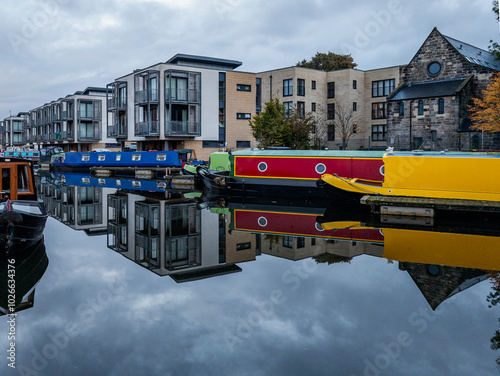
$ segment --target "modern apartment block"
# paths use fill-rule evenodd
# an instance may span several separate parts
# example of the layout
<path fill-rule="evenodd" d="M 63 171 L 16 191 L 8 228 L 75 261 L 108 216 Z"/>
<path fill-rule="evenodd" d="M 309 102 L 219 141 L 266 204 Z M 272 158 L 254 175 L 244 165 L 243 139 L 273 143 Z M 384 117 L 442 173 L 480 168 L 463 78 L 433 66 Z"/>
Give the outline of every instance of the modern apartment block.
<path fill-rule="evenodd" d="M 74 94 L 58 99 L 29 111 L 28 118 L 26 124 L 24 142 L 30 146 L 36 145 L 40 148 L 52 145 L 59 145 L 66 151 L 89 151 L 95 148 L 102 148 L 106 146 L 113 146 L 116 140 L 107 138 L 102 127 L 106 125 L 107 108 L 106 97 L 106 89 L 102 88 L 89 87 L 83 91 L 79 91 Z"/>
<path fill-rule="evenodd" d="M 301 67 L 291 67 L 258 73 L 257 77 L 262 81 L 262 101 L 267 102 L 273 97 L 277 97 L 291 110 L 295 108 L 302 113 L 315 113 L 317 117 L 326 123 L 327 129 L 324 136 L 327 142 L 322 145 L 332 149 L 341 148 L 342 142 L 339 132 L 334 125 L 335 118 L 340 111 L 351 114 L 355 128 L 353 136 L 348 143 L 348 149 L 371 148 L 386 148 L 387 122 L 386 98 L 399 83 L 402 66 L 396 66 L 387 68 L 365 71 L 354 69 L 345 69 L 328 72 Z"/>
<path fill-rule="evenodd" d="M 135 143 L 138 150 L 172 150 L 188 148 L 197 150 L 198 158 L 205 159 L 214 151 L 226 145 L 231 148 L 243 145 L 247 147 L 254 146 L 247 122 L 255 112 L 255 74 L 232 71 L 242 64 L 238 61 L 190 55 L 177 54 L 166 62 L 139 69 L 108 84 L 108 110 L 111 116 L 107 128 L 107 135 L 127 144 Z"/>
<path fill-rule="evenodd" d="M 22 112 L 16 115 L 7 117 L 2 123 L 0 127 L 0 142 L 4 147 L 11 146 L 21 146 L 25 144 L 24 134 L 26 126 L 28 122 L 28 113 Z"/>

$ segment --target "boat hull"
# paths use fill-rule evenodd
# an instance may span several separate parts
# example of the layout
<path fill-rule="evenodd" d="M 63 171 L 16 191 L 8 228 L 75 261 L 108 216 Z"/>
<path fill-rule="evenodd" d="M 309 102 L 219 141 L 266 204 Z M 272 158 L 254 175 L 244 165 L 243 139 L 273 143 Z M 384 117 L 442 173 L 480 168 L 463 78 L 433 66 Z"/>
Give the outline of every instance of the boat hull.
<path fill-rule="evenodd" d="M 42 239 L 47 217 L 43 202 L 22 200 L 0 203 L 0 255 L 6 256 L 10 257 L 15 254 L 22 253 Z"/>

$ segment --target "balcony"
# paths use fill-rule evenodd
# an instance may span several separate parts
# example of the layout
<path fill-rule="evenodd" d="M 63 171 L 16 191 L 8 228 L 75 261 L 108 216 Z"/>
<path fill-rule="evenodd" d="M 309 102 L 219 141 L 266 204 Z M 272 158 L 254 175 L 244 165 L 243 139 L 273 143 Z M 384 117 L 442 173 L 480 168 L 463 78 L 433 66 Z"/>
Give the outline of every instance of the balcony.
<path fill-rule="evenodd" d="M 135 135 L 138 136 L 159 136 L 159 126 L 158 121 L 145 121 L 141 122 L 137 122 L 135 125 Z"/>
<path fill-rule="evenodd" d="M 190 136 L 200 136 L 201 134 L 200 123 L 196 121 L 166 121 L 165 126 L 165 135 L 176 135 L 183 136 L 185 135 Z"/>
<path fill-rule="evenodd" d="M 195 89 L 178 89 L 180 88 L 175 89 L 167 88 L 165 91 L 165 102 L 180 103 L 199 103 L 199 90 Z"/>
<path fill-rule="evenodd" d="M 74 118 L 74 116 L 73 111 L 63 111 L 62 114 L 62 120 L 73 120 Z"/>
<path fill-rule="evenodd" d="M 111 125 L 107 127 L 107 133 L 108 137 L 122 138 L 126 138 L 127 136 L 127 128 L 126 124 L 121 124 L 123 125 Z"/>
<path fill-rule="evenodd" d="M 70 131 L 62 131 L 62 140 L 73 141 L 74 139 L 74 133 L 71 129 Z"/>
<path fill-rule="evenodd" d="M 159 100 L 159 93 L 157 89 L 147 89 L 145 90 L 139 90 L 135 92 L 135 102 L 136 104 L 157 103 Z"/>
<path fill-rule="evenodd" d="M 121 98 L 111 97 L 113 98 L 108 98 L 107 102 L 107 106 L 108 110 L 125 109 L 127 108 L 126 102 L 127 101 L 122 98 Z"/>
<path fill-rule="evenodd" d="M 101 111 L 93 112 L 95 111 L 77 111 L 77 118 L 80 120 L 100 120 L 101 118 Z"/>

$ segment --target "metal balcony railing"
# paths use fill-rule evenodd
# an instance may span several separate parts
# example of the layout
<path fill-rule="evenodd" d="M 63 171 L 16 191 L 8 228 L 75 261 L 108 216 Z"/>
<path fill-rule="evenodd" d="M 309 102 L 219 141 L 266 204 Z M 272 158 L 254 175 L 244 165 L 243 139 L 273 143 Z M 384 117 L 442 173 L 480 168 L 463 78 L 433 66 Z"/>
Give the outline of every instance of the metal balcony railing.
<path fill-rule="evenodd" d="M 193 136 L 200 135 L 200 123 L 196 121 L 166 121 L 165 128 L 165 135 L 189 135 Z"/>

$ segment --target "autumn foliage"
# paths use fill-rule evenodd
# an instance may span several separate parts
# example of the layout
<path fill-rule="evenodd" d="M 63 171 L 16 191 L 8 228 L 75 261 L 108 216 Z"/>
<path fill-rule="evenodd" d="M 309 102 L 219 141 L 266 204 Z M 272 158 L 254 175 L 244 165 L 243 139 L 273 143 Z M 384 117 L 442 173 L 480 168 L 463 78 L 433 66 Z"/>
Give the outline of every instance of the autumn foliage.
<path fill-rule="evenodd" d="M 492 81 L 484 91 L 481 98 L 473 98 L 473 102 L 469 109 L 471 119 L 475 124 L 472 128 L 476 130 L 482 130 L 486 132 L 496 132 L 500 131 L 500 74 L 496 74 Z"/>

